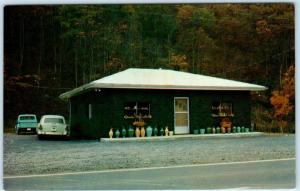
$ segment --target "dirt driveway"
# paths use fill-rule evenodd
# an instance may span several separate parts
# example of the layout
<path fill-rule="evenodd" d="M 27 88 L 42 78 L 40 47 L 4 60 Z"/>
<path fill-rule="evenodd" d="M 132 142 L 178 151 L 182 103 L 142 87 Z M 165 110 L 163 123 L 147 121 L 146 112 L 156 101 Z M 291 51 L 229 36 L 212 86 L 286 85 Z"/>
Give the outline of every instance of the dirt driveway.
<path fill-rule="evenodd" d="M 111 169 L 128 168 L 151 167 L 177 165 L 240 161 L 271 159 L 288 158 L 295 158 L 295 136 L 293 135 L 252 137 L 225 139 L 185 140 L 154 141 L 152 142 L 130 142 L 118 143 L 83 140 L 72 140 L 68 141 L 64 140 L 38 140 L 36 135 L 26 135 L 4 134 L 4 176 L 13 175 L 41 174 L 48 173 L 67 172 Z"/>

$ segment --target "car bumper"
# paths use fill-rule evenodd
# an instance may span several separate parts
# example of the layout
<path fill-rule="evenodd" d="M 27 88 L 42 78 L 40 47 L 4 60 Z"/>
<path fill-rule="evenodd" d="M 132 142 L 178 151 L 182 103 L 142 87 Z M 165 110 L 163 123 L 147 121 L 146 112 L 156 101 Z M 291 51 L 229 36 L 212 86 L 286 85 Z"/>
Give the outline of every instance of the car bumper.
<path fill-rule="evenodd" d="M 40 135 L 60 135 L 64 136 L 67 135 L 67 132 L 44 132 L 38 131 L 37 134 Z"/>
<path fill-rule="evenodd" d="M 28 127 L 20 127 L 18 128 L 20 131 L 27 132 L 36 132 L 36 128 Z"/>

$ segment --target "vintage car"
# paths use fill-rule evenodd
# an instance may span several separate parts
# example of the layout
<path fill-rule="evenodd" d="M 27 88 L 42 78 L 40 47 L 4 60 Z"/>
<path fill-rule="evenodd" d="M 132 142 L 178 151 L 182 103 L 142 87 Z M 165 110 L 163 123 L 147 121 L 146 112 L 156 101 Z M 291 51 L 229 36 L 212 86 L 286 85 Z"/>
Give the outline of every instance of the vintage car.
<path fill-rule="evenodd" d="M 68 136 L 68 127 L 63 116 L 55 115 L 45 115 L 43 116 L 42 116 L 39 125 L 38 123 L 37 132 L 38 138 L 40 139 L 45 136 Z"/>
<path fill-rule="evenodd" d="M 26 133 L 28 132 L 36 134 L 34 133 L 36 133 L 37 121 L 36 115 L 32 114 L 22 114 L 18 116 L 15 127 L 16 134 L 21 134 L 22 132 Z"/>

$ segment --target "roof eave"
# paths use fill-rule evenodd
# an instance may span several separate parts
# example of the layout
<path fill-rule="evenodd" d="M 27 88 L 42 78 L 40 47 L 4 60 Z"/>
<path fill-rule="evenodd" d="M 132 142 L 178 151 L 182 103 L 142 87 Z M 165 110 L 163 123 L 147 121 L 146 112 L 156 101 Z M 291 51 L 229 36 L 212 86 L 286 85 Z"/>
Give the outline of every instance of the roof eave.
<path fill-rule="evenodd" d="M 263 91 L 268 89 L 267 87 L 263 86 L 243 87 L 237 87 L 217 86 L 186 86 L 156 85 L 142 85 L 122 84 L 110 84 L 106 83 L 108 84 L 87 84 L 77 88 L 68 92 L 66 92 L 60 95 L 59 98 L 63 100 L 66 100 L 76 95 L 78 95 L 90 90 L 90 89 L 94 88 L 98 88 L 127 89 L 156 89 L 160 90 L 164 89 L 169 90 L 201 90 L 228 91 Z"/>
<path fill-rule="evenodd" d="M 59 96 L 60 99 L 65 100 L 69 99 L 74 96 L 80 94 L 81 94 L 87 91 L 92 88 L 93 84 L 87 84 L 82 86 L 81 86 L 70 91 L 64 93 L 60 95 Z"/>

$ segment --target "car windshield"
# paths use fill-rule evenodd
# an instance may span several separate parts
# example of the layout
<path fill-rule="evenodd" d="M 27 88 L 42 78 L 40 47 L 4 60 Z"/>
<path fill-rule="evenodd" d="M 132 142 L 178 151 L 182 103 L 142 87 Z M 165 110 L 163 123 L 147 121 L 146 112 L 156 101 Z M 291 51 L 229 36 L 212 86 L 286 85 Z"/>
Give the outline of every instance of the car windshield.
<path fill-rule="evenodd" d="M 35 116 L 20 116 L 20 120 L 35 120 Z"/>
<path fill-rule="evenodd" d="M 59 123 L 63 124 L 64 123 L 62 118 L 45 118 L 44 121 L 44 123 Z"/>

